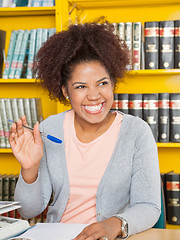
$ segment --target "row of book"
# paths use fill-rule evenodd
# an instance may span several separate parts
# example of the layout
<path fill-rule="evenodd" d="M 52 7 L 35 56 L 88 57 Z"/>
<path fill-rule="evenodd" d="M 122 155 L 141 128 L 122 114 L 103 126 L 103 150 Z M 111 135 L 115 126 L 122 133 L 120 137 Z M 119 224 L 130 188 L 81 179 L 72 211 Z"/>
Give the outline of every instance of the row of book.
<path fill-rule="evenodd" d="M 166 219 L 169 224 L 178 225 L 180 225 L 180 173 L 174 173 L 172 170 L 171 172 L 165 173 L 161 173 L 161 177 L 163 185 L 164 193 L 165 204 L 166 214 Z"/>
<path fill-rule="evenodd" d="M 144 25 L 140 22 L 126 22 L 114 23 L 115 29 L 114 33 L 118 35 L 122 40 L 124 40 L 130 51 L 131 55 L 131 64 L 128 68 L 135 70 L 146 69 L 167 69 L 180 68 L 180 20 L 170 21 L 157 21 L 145 22 Z"/>
<path fill-rule="evenodd" d="M 46 29 L 48 28 L 39 28 L 37 29 L 25 30 L 19 29 L 21 30 L 14 30 L 12 31 L 8 50 L 7 56 L 5 62 L 5 66 L 3 74 L 3 78 L 6 79 L 13 79 L 26 78 L 30 79 L 34 78 L 32 70 L 33 64 L 34 59 L 38 51 L 44 42 L 52 35 L 56 32 L 55 28 Z"/>
<path fill-rule="evenodd" d="M 42 106 L 40 98 L 0 98 L 0 148 L 10 148 L 8 137 L 9 137 L 9 133 L 11 128 L 12 122 L 8 121 L 11 120 L 17 122 L 19 118 L 21 118 L 24 114 L 26 117 L 27 122 L 30 127 L 33 127 L 36 122 L 41 122 L 43 119 L 42 110 Z"/>
<path fill-rule="evenodd" d="M 3 201 L 4 203 L 13 202 L 14 200 L 14 194 L 16 185 L 19 175 L 9 174 L 0 174 L 0 201 Z M 25 219 L 32 225 L 37 223 L 38 222 L 44 222 L 46 221 L 47 209 L 47 207 L 41 214 L 34 218 L 29 219 Z M 14 218 L 23 219 L 19 213 L 17 209 L 13 209 L 12 207 L 11 211 L 6 212 L 2 214 L 2 216 Z"/>
<path fill-rule="evenodd" d="M 0 7 L 33 7 L 50 6 L 54 6 L 55 4 L 55 0 L 0 0 Z"/>
<path fill-rule="evenodd" d="M 114 100 L 113 104 L 111 108 L 113 110 L 118 110 L 124 113 L 133 115 L 134 116 L 139 117 L 146 121 L 149 125 L 155 138 L 156 142 L 180 142 L 180 93 L 168 93 L 136 94 L 119 94 L 115 93 L 114 96 Z"/>

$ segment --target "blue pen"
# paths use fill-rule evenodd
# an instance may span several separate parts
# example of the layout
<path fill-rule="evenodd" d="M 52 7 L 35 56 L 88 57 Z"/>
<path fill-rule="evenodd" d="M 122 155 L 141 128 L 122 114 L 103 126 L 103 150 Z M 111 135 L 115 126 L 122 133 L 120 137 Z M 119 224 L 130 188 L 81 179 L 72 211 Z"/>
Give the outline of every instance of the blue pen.
<path fill-rule="evenodd" d="M 53 142 L 58 143 L 62 143 L 62 140 L 55 137 L 51 135 L 47 134 L 45 134 L 45 133 L 40 131 L 40 132 L 42 136 L 47 137 L 47 139 L 48 139 Z M 23 127 L 32 131 L 33 131 L 33 128 L 30 127 L 25 125 L 22 125 Z M 13 121 L 8 119 L 9 122 L 14 123 L 16 122 Z"/>

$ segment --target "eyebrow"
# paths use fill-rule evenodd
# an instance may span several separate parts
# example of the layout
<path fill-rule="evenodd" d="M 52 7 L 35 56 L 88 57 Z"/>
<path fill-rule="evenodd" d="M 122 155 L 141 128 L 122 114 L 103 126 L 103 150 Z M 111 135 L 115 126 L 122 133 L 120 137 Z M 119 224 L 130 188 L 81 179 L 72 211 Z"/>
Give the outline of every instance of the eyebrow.
<path fill-rule="evenodd" d="M 103 78 L 98 80 L 97 83 L 103 81 L 105 79 L 109 79 L 109 77 L 103 77 Z M 72 85 L 72 86 L 76 84 L 87 84 L 84 82 L 74 82 Z"/>

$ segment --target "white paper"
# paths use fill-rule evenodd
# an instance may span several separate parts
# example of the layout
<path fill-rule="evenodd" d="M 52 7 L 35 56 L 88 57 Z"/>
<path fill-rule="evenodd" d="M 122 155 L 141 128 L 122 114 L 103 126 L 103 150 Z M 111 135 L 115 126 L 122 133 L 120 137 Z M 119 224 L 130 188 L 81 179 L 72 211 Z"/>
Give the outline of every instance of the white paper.
<path fill-rule="evenodd" d="M 74 238 L 88 225 L 84 224 L 75 224 L 57 223 L 37 223 L 34 227 L 28 230 L 28 231 L 18 237 L 25 237 L 34 240 L 58 240 L 69 240 Z"/>

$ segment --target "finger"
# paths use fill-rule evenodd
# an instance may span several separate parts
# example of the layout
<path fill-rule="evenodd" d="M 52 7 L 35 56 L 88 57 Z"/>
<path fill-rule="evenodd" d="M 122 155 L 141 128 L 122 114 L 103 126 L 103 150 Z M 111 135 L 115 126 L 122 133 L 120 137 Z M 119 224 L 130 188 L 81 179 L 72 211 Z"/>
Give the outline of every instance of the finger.
<path fill-rule="evenodd" d="M 26 121 L 26 116 L 25 115 L 21 117 L 22 123 L 24 125 L 28 126 L 27 119 Z"/>
<path fill-rule="evenodd" d="M 101 238 L 101 236 L 100 232 L 95 232 L 91 234 L 91 235 L 86 238 L 86 240 L 95 240 L 99 239 L 103 240 L 103 238 Z"/>
<path fill-rule="evenodd" d="M 17 134 L 19 137 L 23 135 L 24 133 L 24 129 L 22 124 L 22 120 L 20 118 L 17 122 L 16 128 L 17 130 Z"/>
<path fill-rule="evenodd" d="M 41 144 L 42 142 L 41 134 L 39 130 L 39 123 L 37 122 L 34 126 L 33 132 L 34 138 L 34 142 L 37 144 Z"/>
<path fill-rule="evenodd" d="M 10 133 L 9 138 L 9 143 L 12 149 L 16 144 L 15 139 L 15 134 L 14 133 Z"/>

